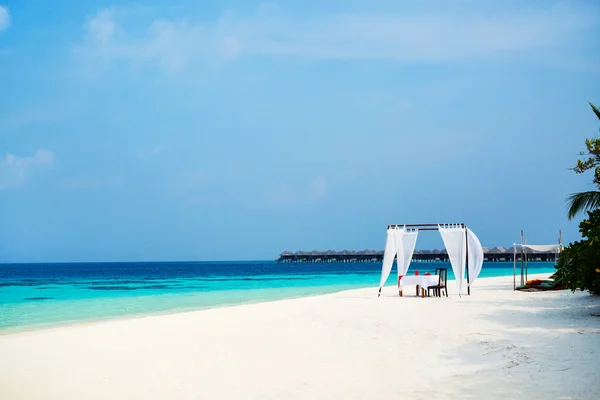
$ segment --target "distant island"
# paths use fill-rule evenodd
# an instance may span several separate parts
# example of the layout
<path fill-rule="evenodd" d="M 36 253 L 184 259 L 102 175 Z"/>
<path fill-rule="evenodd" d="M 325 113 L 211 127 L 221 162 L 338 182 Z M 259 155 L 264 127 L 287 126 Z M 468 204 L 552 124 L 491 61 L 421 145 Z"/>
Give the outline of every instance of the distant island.
<path fill-rule="evenodd" d="M 314 251 L 299 251 L 295 252 L 285 251 L 280 254 L 276 261 L 285 263 L 300 262 L 382 262 L 384 251 L 371 250 L 353 251 L 349 250 L 335 251 L 334 250 L 322 251 L 312 250 Z M 483 247 L 484 253 L 484 261 L 493 262 L 513 261 L 514 255 L 512 246 L 508 247 L 499 246 L 492 248 Z M 433 250 L 415 250 L 412 259 L 414 261 L 430 261 L 449 262 L 446 249 L 435 249 Z M 528 261 L 550 262 L 557 260 L 559 254 L 552 252 L 544 252 L 528 250 L 524 253 Z M 521 254 L 519 249 L 516 255 L 517 260 L 521 260 Z"/>

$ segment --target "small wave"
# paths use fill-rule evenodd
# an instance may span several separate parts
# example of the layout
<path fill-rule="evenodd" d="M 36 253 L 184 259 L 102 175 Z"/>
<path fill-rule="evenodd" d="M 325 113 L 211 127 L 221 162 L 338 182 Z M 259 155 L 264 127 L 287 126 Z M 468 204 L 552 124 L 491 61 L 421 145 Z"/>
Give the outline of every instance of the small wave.
<path fill-rule="evenodd" d="M 223 277 L 219 278 L 191 279 L 189 280 L 200 281 L 210 282 L 243 281 L 277 281 L 300 280 L 312 280 L 316 278 L 316 276 L 312 276 L 308 277 L 274 277 L 270 278 L 248 277 Z"/>
<path fill-rule="evenodd" d="M 23 300 L 34 301 L 40 301 L 53 299 L 53 297 L 28 297 L 23 299 Z"/>
<path fill-rule="evenodd" d="M 122 291 L 129 290 L 135 290 L 139 289 L 137 287 L 119 286 L 87 286 L 88 289 L 95 290 L 104 290 L 108 291 L 113 290 L 124 290 Z"/>
<path fill-rule="evenodd" d="M 118 279 L 112 278 L 110 279 L 103 280 L 87 281 L 83 281 L 73 282 L 73 284 L 80 285 L 103 285 L 112 284 L 123 285 L 134 284 L 143 285 L 152 282 L 157 281 L 157 279 L 134 280 Z M 165 282 L 164 280 L 160 280 L 161 282 Z"/>
<path fill-rule="evenodd" d="M 49 282 L 44 281 L 32 280 L 19 280 L 21 281 L 4 282 L 0 282 L 0 287 L 21 286 L 38 286 L 43 284 L 47 284 Z"/>
<path fill-rule="evenodd" d="M 165 285 L 161 285 L 157 284 L 157 285 L 133 286 L 108 285 L 102 286 L 88 286 L 87 289 L 98 290 L 122 290 L 126 291 L 137 290 L 141 290 L 164 289 L 168 289 L 172 287 Z"/>

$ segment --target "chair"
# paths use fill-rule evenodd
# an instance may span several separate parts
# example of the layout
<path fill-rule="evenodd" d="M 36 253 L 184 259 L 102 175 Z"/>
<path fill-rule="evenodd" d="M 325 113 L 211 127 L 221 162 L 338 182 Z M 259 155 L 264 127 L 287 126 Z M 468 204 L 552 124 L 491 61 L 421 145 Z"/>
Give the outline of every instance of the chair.
<path fill-rule="evenodd" d="M 443 290 L 448 298 L 447 287 L 447 268 L 436 268 L 436 274 L 439 278 L 437 285 L 429 286 L 427 288 L 427 295 L 430 296 L 430 291 L 433 290 L 434 296 L 441 297 L 441 291 Z"/>
<path fill-rule="evenodd" d="M 435 271 L 434 275 L 435 275 L 439 276 L 440 274 L 440 270 L 441 272 L 442 268 L 436 268 Z M 428 297 L 430 296 L 429 289 L 428 287 L 428 289 L 427 295 Z M 429 273 L 425 274 L 428 275 L 432 275 Z M 434 293 L 435 295 L 435 290 Z"/>

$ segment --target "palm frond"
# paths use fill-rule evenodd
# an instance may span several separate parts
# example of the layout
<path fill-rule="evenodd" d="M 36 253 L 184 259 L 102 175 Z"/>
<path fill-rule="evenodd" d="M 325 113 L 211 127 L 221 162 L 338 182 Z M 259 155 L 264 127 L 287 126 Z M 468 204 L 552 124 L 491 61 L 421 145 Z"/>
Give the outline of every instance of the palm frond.
<path fill-rule="evenodd" d="M 599 120 L 600 118 L 600 111 L 595 105 L 590 102 L 589 103 L 597 117 L 598 117 Z"/>
<path fill-rule="evenodd" d="M 582 211 L 590 210 L 595 209 L 600 207 L 600 191 L 589 191 L 587 192 L 575 193 L 570 195 L 567 197 L 568 215 L 569 220 L 573 218 L 577 214 Z"/>

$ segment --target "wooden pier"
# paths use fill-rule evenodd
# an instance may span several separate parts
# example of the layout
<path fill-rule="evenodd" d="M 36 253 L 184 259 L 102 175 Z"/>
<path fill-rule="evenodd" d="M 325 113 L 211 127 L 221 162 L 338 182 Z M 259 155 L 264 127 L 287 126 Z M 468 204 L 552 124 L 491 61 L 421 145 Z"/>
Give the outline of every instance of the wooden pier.
<path fill-rule="evenodd" d="M 347 250 L 339 251 L 328 250 L 330 251 L 298 251 L 294 253 L 285 250 L 276 260 L 277 262 L 288 263 L 321 263 L 334 262 L 338 263 L 351 262 L 382 262 L 384 252 L 374 250 L 352 251 Z M 491 249 L 484 247 L 484 261 L 493 262 L 513 262 L 514 255 L 513 248 L 495 247 Z M 415 250 L 412 261 L 417 262 L 449 262 L 448 256 L 446 250 Z M 526 255 L 528 261 L 551 262 L 558 260 L 558 254 L 551 252 L 535 252 L 530 250 Z M 516 256 L 517 260 L 521 260 L 520 249 Z"/>

